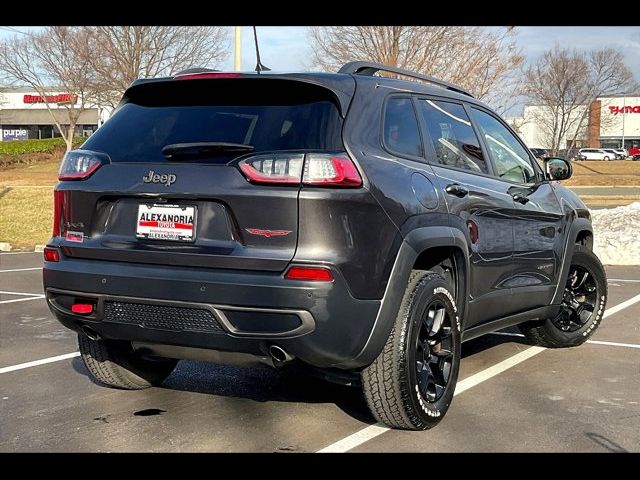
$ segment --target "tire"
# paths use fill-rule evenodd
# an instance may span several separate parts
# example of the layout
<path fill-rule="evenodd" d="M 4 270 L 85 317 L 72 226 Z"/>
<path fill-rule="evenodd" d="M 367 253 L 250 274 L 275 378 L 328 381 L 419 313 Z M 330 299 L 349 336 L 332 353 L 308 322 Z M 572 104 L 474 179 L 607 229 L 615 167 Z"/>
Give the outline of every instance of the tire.
<path fill-rule="evenodd" d="M 611 159 L 607 156 L 606 155 L 603 159 L 603 160 L 608 161 Z"/>
<path fill-rule="evenodd" d="M 441 275 L 430 272 L 413 270 L 391 333 L 382 351 L 375 361 L 361 373 L 365 399 L 375 419 L 393 428 L 412 430 L 424 430 L 437 425 L 446 413 L 453 398 L 460 364 L 460 320 L 449 284 Z M 433 368 L 439 371 L 440 388 L 426 380 L 436 380 Z M 425 351 L 430 361 L 437 360 L 436 367 L 426 362 Z M 438 322 L 437 318 L 441 319 L 435 333 L 434 328 Z M 423 373 L 418 381 L 418 369 Z M 417 362 L 422 354 L 422 363 Z"/>
<path fill-rule="evenodd" d="M 607 299 L 607 283 L 605 271 L 598 257 L 587 248 L 581 245 L 576 245 L 572 259 L 563 301 L 563 305 L 567 305 L 567 289 L 571 286 L 572 282 L 584 291 L 588 291 L 590 284 L 596 288 L 593 294 L 586 294 L 581 313 L 571 316 L 572 310 L 564 306 L 560 314 L 553 319 L 548 319 L 543 322 L 528 322 L 520 325 L 519 328 L 529 341 L 535 344 L 550 348 L 561 348 L 579 346 L 591 337 L 601 322 Z M 588 276 L 583 280 L 582 275 L 584 271 L 588 272 L 593 282 L 591 284 Z M 572 280 L 574 271 L 578 273 L 575 281 Z M 593 309 L 585 306 L 591 304 Z"/>
<path fill-rule="evenodd" d="M 81 356 L 86 367 L 94 378 L 101 383 L 111 387 L 129 390 L 138 390 L 161 384 L 170 374 L 176 366 L 177 360 L 170 359 L 152 360 L 143 359 L 134 351 L 129 343 L 110 340 L 93 340 L 80 333 L 78 339 Z"/>

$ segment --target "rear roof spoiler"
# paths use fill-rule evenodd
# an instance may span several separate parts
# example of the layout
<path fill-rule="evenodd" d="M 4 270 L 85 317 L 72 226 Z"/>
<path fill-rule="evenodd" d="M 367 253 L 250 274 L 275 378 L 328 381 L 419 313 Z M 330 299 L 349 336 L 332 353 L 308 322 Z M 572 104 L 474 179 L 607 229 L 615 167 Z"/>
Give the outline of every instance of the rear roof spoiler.
<path fill-rule="evenodd" d="M 138 91 L 153 85 L 159 86 L 163 84 L 173 84 L 182 77 L 190 77 L 197 82 L 199 77 L 211 81 L 223 81 L 232 78 L 236 80 L 282 81 L 299 82 L 321 87 L 332 93 L 336 99 L 342 116 L 345 116 L 355 91 L 355 80 L 349 76 L 324 73 L 267 73 L 263 72 L 259 75 L 254 72 L 221 72 L 214 70 L 195 68 L 180 72 L 174 77 L 168 77 L 144 79 L 137 79 L 132 82 L 125 92 L 119 106 L 127 101 Z"/>

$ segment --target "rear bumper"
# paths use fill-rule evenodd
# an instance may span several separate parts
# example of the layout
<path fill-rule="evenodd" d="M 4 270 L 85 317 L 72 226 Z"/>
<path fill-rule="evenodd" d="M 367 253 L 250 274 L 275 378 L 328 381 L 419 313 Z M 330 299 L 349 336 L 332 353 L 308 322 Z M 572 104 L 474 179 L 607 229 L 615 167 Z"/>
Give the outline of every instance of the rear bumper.
<path fill-rule="evenodd" d="M 303 361 L 317 367 L 356 368 L 362 366 L 353 361 L 366 345 L 380 307 L 380 300 L 360 300 L 353 297 L 340 271 L 330 266 L 335 279 L 332 283 L 285 280 L 279 273 L 236 271 L 71 259 L 63 257 L 59 263 L 45 262 L 42 275 L 49 308 L 63 325 L 78 332 L 87 327 L 105 338 L 157 344 L 191 347 L 264 356 L 271 344 L 276 344 Z M 70 304 L 76 296 L 95 305 L 93 314 L 87 316 L 71 313 Z"/>

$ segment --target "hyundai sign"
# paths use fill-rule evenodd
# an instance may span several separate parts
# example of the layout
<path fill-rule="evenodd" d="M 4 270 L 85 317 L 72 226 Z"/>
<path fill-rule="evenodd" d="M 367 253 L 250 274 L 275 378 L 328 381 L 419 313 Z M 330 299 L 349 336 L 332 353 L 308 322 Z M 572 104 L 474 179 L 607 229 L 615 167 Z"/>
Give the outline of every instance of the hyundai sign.
<path fill-rule="evenodd" d="M 26 129 L 2 129 L 2 141 L 27 140 L 28 138 L 28 133 Z"/>

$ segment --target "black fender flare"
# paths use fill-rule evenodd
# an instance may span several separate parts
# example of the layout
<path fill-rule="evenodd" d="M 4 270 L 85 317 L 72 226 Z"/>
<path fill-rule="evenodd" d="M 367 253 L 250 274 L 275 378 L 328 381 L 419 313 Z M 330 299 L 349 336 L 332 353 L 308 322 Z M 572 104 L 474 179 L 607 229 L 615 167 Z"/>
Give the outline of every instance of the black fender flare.
<path fill-rule="evenodd" d="M 570 261 L 573 255 L 577 238 L 580 232 L 587 231 L 593 235 L 592 225 L 588 218 L 580 217 L 576 217 L 569 226 L 562 258 L 562 264 L 558 281 L 551 303 L 553 306 L 561 303 L 565 285 L 566 283 L 569 272 Z"/>
<path fill-rule="evenodd" d="M 456 247 L 462 251 L 461 259 L 465 263 L 459 267 L 464 269 L 464 281 L 461 286 L 462 294 L 458 300 L 458 305 L 460 316 L 464 324 L 464 314 L 468 305 L 469 260 L 467 243 L 464 235 L 461 231 L 445 226 L 428 226 L 412 230 L 404 239 L 398 250 L 381 303 L 378 313 L 368 339 L 365 345 L 355 358 L 340 367 L 345 368 L 360 368 L 370 365 L 381 352 L 390 334 L 403 298 L 410 275 L 416 260 L 421 253 L 431 248 L 438 247 Z"/>

